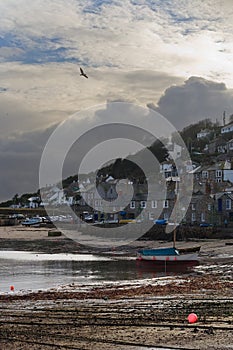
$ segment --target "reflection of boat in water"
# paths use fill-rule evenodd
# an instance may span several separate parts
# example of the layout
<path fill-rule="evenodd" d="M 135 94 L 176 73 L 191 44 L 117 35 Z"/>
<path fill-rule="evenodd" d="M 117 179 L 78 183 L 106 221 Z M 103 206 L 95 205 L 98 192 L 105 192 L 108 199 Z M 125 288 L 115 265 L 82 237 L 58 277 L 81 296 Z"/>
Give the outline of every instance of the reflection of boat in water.
<path fill-rule="evenodd" d="M 136 260 L 136 266 L 138 274 L 140 278 L 152 278 L 165 276 L 169 275 L 173 276 L 190 273 L 194 267 L 198 265 L 198 261 L 180 262 L 172 263 L 168 263 L 165 261 L 156 262 L 147 260 Z"/>
<path fill-rule="evenodd" d="M 158 249 L 140 249 L 137 254 L 137 260 L 143 261 L 156 262 L 157 264 L 166 262 L 168 264 L 175 264 L 182 263 L 197 262 L 198 260 L 198 253 L 200 249 L 197 251 L 191 251 L 191 247 L 189 251 L 185 250 L 181 251 L 175 248 L 160 248 Z"/>
<path fill-rule="evenodd" d="M 141 271 L 148 272 L 152 272 L 150 271 L 157 272 L 165 272 L 163 271 L 169 272 L 180 273 L 189 271 L 192 267 L 196 266 L 200 263 L 197 261 L 180 261 L 176 262 L 160 261 L 140 260 L 136 260 L 136 265 L 138 269 L 139 267 Z"/>

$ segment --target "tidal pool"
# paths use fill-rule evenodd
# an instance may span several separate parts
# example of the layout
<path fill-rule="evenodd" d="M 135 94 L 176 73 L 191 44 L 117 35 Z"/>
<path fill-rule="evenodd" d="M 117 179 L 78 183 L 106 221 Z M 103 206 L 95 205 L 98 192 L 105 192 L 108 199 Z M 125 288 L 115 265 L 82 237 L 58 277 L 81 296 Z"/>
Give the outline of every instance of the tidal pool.
<path fill-rule="evenodd" d="M 182 273 L 187 273 L 188 271 L 175 270 L 169 271 L 166 266 L 160 266 L 158 270 L 154 267 L 146 268 L 139 265 L 135 258 L 123 258 L 99 256 L 90 254 L 45 254 L 21 251 L 6 251 L 0 251 L 0 293 L 10 292 L 10 286 L 14 286 L 15 292 L 22 291 L 34 291 L 47 289 L 73 283 L 83 285 L 87 284 L 89 285 L 104 282 L 114 282 L 142 280 L 146 278 L 157 278 L 169 275 L 178 275 Z"/>

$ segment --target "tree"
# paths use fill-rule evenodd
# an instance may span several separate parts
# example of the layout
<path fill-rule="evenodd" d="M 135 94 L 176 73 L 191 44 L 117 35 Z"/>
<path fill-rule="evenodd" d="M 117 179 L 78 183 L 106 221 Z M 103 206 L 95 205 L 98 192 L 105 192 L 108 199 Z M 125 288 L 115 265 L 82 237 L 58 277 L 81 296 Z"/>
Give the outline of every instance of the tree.
<path fill-rule="evenodd" d="M 19 203 L 19 197 L 17 193 L 13 196 L 12 201 L 14 205 L 18 205 Z"/>

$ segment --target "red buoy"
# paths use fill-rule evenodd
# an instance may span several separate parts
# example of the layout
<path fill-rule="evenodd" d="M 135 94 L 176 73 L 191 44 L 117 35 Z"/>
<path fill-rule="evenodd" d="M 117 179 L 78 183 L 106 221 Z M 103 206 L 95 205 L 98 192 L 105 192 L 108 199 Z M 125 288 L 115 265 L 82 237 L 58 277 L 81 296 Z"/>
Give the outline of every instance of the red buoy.
<path fill-rule="evenodd" d="M 198 317 L 195 313 L 191 313 L 187 316 L 189 317 L 187 318 L 189 323 L 196 323 L 198 319 Z"/>
<path fill-rule="evenodd" d="M 11 285 L 10 288 L 11 291 L 15 291 L 13 290 L 15 289 L 13 285 Z"/>

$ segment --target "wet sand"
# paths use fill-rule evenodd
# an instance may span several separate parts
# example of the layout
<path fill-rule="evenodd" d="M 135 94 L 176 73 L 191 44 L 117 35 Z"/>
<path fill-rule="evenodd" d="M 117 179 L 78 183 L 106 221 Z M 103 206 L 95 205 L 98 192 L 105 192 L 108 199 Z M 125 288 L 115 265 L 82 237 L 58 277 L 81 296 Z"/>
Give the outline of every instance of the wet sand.
<path fill-rule="evenodd" d="M 92 289 L 80 291 L 79 286 L 74 284 L 45 292 L 31 293 L 26 295 L 10 293 L 0 296 L 0 306 L 1 310 L 0 319 L 0 349 L 82 349 L 123 350 L 154 349 L 163 347 L 193 349 L 233 349 L 233 291 L 232 274 L 233 252 L 232 240 L 203 240 L 194 242 L 178 242 L 176 246 L 183 247 L 201 245 L 200 264 L 195 273 L 188 276 L 171 278 L 162 284 L 148 282 L 143 285 L 116 285 L 112 284 L 93 287 Z M 63 236 L 59 237 L 48 237 L 48 229 L 15 227 L 0 227 L 0 239 L 1 249 L 25 250 L 43 251 L 43 245 L 45 252 L 68 251 L 86 252 L 91 250 L 67 239 Z M 123 254 L 133 256 L 138 248 L 144 246 L 150 247 L 169 246 L 168 242 L 137 241 L 126 247 L 122 247 L 106 253 L 111 254 Z M 198 322 L 192 325 L 187 323 L 187 317 L 190 312 L 195 312 L 199 317 Z"/>

